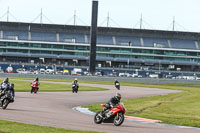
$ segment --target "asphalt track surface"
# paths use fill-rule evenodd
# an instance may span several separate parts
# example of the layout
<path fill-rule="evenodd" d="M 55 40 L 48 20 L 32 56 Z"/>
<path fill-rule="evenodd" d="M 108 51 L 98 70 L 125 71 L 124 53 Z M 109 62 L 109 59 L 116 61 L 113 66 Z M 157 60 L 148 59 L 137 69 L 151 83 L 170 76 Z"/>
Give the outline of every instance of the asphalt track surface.
<path fill-rule="evenodd" d="M 133 122 L 125 120 L 121 126 L 117 127 L 110 123 L 96 124 L 93 121 L 93 116 L 81 113 L 72 109 L 73 107 L 91 104 L 99 103 L 103 103 L 110 99 L 117 92 L 122 93 L 122 100 L 132 99 L 142 97 L 146 97 L 158 95 L 162 95 L 170 93 L 175 93 L 180 92 L 175 90 L 158 89 L 154 88 L 132 87 L 128 87 L 122 86 L 120 91 L 116 90 L 112 85 L 82 84 L 79 84 L 81 85 L 101 87 L 110 89 L 107 91 L 99 91 L 79 92 L 78 94 L 74 94 L 71 92 L 40 92 L 37 94 L 31 94 L 27 92 L 17 92 L 14 103 L 8 105 L 8 108 L 5 110 L 0 109 L 0 119 L 38 125 L 55 127 L 58 128 L 62 128 L 80 130 L 96 131 L 112 133 L 174 133 L 199 133 L 199 130 L 189 129 L 185 129 L 174 127 L 169 127 L 149 124 L 143 123 Z M 71 83 L 55 82 L 62 84 L 69 84 Z"/>

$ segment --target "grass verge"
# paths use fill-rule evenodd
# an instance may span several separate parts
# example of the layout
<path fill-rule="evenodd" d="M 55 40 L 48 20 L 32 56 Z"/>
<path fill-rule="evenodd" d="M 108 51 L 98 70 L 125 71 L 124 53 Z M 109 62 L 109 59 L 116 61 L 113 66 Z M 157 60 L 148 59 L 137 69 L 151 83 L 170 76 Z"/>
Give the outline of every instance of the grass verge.
<path fill-rule="evenodd" d="M 45 92 L 49 91 L 47 92 L 63 91 L 70 91 L 72 90 L 71 85 L 62 84 L 50 83 L 41 83 L 39 91 L 43 92 L 47 91 Z M 30 91 L 30 83 L 32 83 L 28 81 L 12 80 L 11 78 L 10 83 L 14 83 L 15 85 L 15 90 L 18 91 L 22 92 L 26 92 Z M 101 91 L 106 90 L 108 89 L 98 87 L 82 86 L 80 86 L 79 91 Z"/>
<path fill-rule="evenodd" d="M 173 84 L 169 85 L 165 84 L 132 84 L 133 85 L 131 86 L 143 87 L 156 88 L 169 89 L 184 90 L 185 92 L 180 93 L 172 94 L 157 96 L 142 98 L 135 99 L 124 101 L 122 101 L 127 109 L 126 115 L 132 116 L 141 117 L 152 119 L 162 120 L 164 123 L 171 124 L 179 125 L 196 127 L 200 127 L 200 90 L 199 85 L 181 85 Z M 91 105 L 83 106 L 88 108 L 92 111 L 96 112 L 102 109 L 99 104 L 93 104 L 95 105 Z M 126 83 L 130 85 L 132 83 Z"/>
<path fill-rule="evenodd" d="M 6 120 L 0 120 L 0 133 L 98 133 L 100 132 L 88 131 L 71 130 L 64 129 L 58 128 L 57 128 L 42 126 L 27 124 L 20 123 L 16 122 L 4 121 Z"/>

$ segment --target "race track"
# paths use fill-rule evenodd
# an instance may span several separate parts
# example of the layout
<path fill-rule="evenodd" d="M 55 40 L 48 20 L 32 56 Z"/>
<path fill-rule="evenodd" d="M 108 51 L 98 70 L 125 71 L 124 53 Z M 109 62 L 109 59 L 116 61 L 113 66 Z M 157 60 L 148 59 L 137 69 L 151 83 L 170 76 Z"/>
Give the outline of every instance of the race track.
<path fill-rule="evenodd" d="M 120 92 L 122 95 L 122 100 L 131 99 L 141 97 L 145 97 L 163 94 L 173 93 L 180 92 L 173 90 L 157 89 L 153 88 L 129 87 L 122 86 L 120 91 L 117 91 L 114 86 L 108 85 L 86 84 L 81 84 L 79 85 L 96 86 L 111 89 L 107 91 L 101 91 L 79 92 L 78 94 L 74 94 L 70 92 L 40 92 L 37 94 L 31 94 L 27 92 L 16 92 L 15 103 L 10 104 L 6 110 L 0 109 L 0 119 L 20 122 L 30 124 L 49 126 L 60 128 L 82 130 L 99 131 L 113 133 L 174 133 L 199 133 L 199 130 L 189 129 L 183 129 L 174 127 L 170 127 L 148 124 L 135 122 L 131 122 L 126 120 L 124 122 L 121 126 L 117 127 L 112 124 L 102 124 L 98 125 L 93 122 L 93 116 L 81 113 L 73 110 L 72 108 L 78 106 L 97 103 L 103 103 L 110 99 L 116 92 Z M 62 82 L 66 85 L 67 83 Z"/>

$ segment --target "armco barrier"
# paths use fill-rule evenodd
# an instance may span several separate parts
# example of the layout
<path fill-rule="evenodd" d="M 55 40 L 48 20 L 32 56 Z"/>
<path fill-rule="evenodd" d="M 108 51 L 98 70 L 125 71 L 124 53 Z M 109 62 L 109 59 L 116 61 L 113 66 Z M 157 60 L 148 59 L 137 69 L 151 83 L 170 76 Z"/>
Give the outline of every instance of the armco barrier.
<path fill-rule="evenodd" d="M 98 76 L 80 76 L 62 75 L 50 75 L 40 74 L 36 75 L 30 74 L 23 74 L 11 73 L 13 74 L 5 73 L 0 73 L 0 77 L 8 77 L 25 78 L 33 78 L 38 77 L 42 79 L 54 79 L 69 80 L 73 80 L 74 78 L 78 78 L 78 80 L 95 81 L 113 81 L 113 83 L 115 79 L 117 79 L 121 82 L 127 82 L 144 83 L 163 83 L 180 84 L 200 84 L 200 80 L 194 80 L 176 79 L 164 79 L 144 78 L 136 78 L 118 77 L 108 77 L 102 76 L 104 77 Z"/>

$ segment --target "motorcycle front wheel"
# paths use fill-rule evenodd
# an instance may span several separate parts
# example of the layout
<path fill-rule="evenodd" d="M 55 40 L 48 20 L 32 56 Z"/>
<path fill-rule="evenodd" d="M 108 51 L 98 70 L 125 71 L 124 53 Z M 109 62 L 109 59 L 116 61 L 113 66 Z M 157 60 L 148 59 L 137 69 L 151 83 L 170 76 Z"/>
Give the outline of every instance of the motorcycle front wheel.
<path fill-rule="evenodd" d="M 100 111 L 96 113 L 94 117 L 94 122 L 97 124 L 101 124 L 102 122 L 102 117 L 100 115 L 101 111 Z"/>
<path fill-rule="evenodd" d="M 33 89 L 35 88 L 31 87 L 31 93 L 33 93 Z"/>
<path fill-rule="evenodd" d="M 124 121 L 124 115 L 121 113 L 117 113 L 119 114 L 115 116 L 114 121 L 114 125 L 116 126 L 120 126 Z"/>
<path fill-rule="evenodd" d="M 38 91 L 38 89 L 36 87 L 34 90 L 35 95 Z"/>
<path fill-rule="evenodd" d="M 2 108 L 5 109 L 6 109 L 9 103 L 9 100 L 7 99 L 5 99 L 2 104 Z"/>
<path fill-rule="evenodd" d="M 119 90 L 120 90 L 120 86 L 114 86 Z"/>

